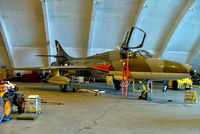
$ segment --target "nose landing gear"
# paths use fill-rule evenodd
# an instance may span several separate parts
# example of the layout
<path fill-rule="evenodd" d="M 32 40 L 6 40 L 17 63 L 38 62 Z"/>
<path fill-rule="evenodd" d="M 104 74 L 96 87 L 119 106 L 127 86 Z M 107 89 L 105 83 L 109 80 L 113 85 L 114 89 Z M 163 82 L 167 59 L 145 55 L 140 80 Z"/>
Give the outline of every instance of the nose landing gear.
<path fill-rule="evenodd" d="M 152 90 L 150 87 L 150 81 L 149 80 L 145 80 L 145 81 L 140 82 L 140 85 L 134 90 L 140 90 L 140 89 L 142 86 L 144 90 L 141 92 L 141 96 L 139 96 L 139 99 L 148 100 L 152 100 L 150 96 L 149 95 L 150 92 L 151 94 Z"/>

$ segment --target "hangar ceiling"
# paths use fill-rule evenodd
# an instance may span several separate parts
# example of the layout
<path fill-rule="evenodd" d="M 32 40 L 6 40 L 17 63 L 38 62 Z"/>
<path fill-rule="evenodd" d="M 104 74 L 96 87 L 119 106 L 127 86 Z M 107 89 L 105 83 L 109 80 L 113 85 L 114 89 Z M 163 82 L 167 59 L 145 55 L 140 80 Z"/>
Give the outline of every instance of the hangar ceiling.
<path fill-rule="evenodd" d="M 154 54 L 157 57 L 194 65 L 200 73 L 200 0 L 117 0 L 27 0 L 0 0 L 0 56 L 0 65 L 10 67 L 24 67 L 47 66 L 56 59 L 34 56 L 38 54 L 55 54 L 55 40 L 58 40 L 68 54 L 74 57 L 86 57 L 98 53 L 116 49 L 116 46 L 121 44 L 122 39 L 127 27 L 131 25 L 134 25 L 144 30 L 147 34 L 143 49 L 147 50 Z M 134 44 L 133 40 L 131 43 Z"/>

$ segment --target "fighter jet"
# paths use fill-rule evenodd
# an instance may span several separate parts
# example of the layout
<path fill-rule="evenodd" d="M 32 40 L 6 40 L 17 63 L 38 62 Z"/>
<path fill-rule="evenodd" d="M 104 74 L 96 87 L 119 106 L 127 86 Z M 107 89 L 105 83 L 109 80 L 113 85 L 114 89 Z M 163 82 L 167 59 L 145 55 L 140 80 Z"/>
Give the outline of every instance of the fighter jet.
<path fill-rule="evenodd" d="M 113 83 L 113 85 L 116 89 L 120 89 L 120 85 L 121 81 L 128 82 L 126 81 L 136 80 L 143 81 L 141 85 L 146 83 L 150 80 L 154 81 L 169 80 L 174 80 L 181 79 L 189 77 L 195 73 L 195 70 L 190 66 L 185 65 L 177 62 L 159 59 L 160 58 L 155 58 L 152 54 L 145 50 L 138 49 L 142 47 L 146 37 L 146 33 L 142 29 L 135 27 L 129 27 L 125 35 L 125 37 L 120 49 L 106 52 L 98 54 L 84 58 L 75 58 L 68 55 L 61 46 L 57 40 L 55 42 L 57 53 L 56 55 L 38 55 L 41 56 L 50 56 L 56 58 L 56 62 L 52 63 L 53 67 L 47 67 L 39 68 L 37 69 L 50 70 L 58 70 L 79 69 L 92 70 L 99 71 L 106 74 L 108 78 L 106 78 L 107 83 Z M 65 91 L 67 86 L 66 85 L 70 82 L 69 78 L 59 75 L 59 71 L 57 71 L 57 74 L 47 80 L 51 83 L 59 84 L 61 88 L 61 91 Z M 130 47 L 129 44 L 132 34 L 135 29 L 139 30 L 143 35 L 142 39 L 140 44 L 134 47 Z M 141 93 L 141 98 L 146 99 L 148 95 L 148 90 Z M 137 49 L 136 52 L 132 50 Z"/>

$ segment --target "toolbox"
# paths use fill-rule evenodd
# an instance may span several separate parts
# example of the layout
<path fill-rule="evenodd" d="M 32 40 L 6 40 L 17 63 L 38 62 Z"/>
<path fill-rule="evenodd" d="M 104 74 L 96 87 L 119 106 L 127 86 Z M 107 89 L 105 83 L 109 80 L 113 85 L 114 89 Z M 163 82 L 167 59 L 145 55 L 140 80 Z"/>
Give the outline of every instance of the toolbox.
<path fill-rule="evenodd" d="M 29 95 L 27 100 L 26 103 L 26 112 L 31 112 L 40 113 L 41 111 L 41 100 L 39 95 Z"/>

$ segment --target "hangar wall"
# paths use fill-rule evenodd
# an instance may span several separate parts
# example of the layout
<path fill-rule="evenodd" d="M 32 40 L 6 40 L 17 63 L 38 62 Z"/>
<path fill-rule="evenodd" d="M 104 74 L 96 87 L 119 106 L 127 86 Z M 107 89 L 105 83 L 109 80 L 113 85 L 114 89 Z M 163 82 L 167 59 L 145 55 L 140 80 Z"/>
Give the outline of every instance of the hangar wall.
<path fill-rule="evenodd" d="M 182 9 L 187 1 L 188 0 L 175 0 L 177 1 L 171 0 L 158 0 L 160 1 L 154 0 L 150 0 L 152 1 L 147 1 L 145 2 L 144 7 L 140 15 L 140 17 L 137 23 L 137 26 L 141 28 L 147 33 L 147 37 L 145 41 L 143 49 L 149 50 L 150 51 L 157 57 L 159 57 L 160 52 L 163 45 L 166 37 L 169 33 L 169 31 L 177 17 L 180 13 Z M 166 6 L 161 6 L 161 5 L 165 5 Z"/>
<path fill-rule="evenodd" d="M 10 0 L 0 0 L 0 15 L 3 19 L 0 20 L 1 32 L 1 36 L 6 35 L 6 38 L 0 38 L 0 44 L 2 55 L 0 55 L 0 59 L 1 65 L 11 66 L 12 63 L 16 67 L 44 66 L 48 66 L 48 59 L 43 57 L 37 57 L 36 54 L 55 54 L 55 40 L 59 41 L 69 55 L 76 57 L 81 57 L 115 49 L 117 45 L 120 45 L 126 28 L 130 25 L 135 25 L 141 28 L 148 34 L 143 48 L 155 54 L 155 56 L 184 63 L 191 63 L 196 66 L 198 71 L 200 72 L 199 57 L 200 42 L 199 44 L 200 32 L 199 30 L 200 26 L 200 0 L 145 0 L 77 0 L 20 0 L 16 1 Z M 51 58 L 51 62 L 55 60 Z M 135 42 L 131 42 L 133 45 Z"/>
<path fill-rule="evenodd" d="M 200 1 L 198 0 L 193 3 L 193 4 L 185 15 L 183 19 L 178 26 L 171 39 L 170 40 L 168 45 L 163 56 L 164 59 L 170 59 L 170 57 L 174 57 L 174 60 L 180 62 L 184 63 L 188 63 L 190 64 L 192 63 L 195 64 L 199 62 L 192 62 L 192 60 L 194 60 L 193 54 L 194 50 L 197 50 L 199 53 L 199 49 L 198 46 L 200 42 Z"/>
<path fill-rule="evenodd" d="M 93 22 L 93 32 L 90 38 L 91 38 L 90 46 L 88 55 L 94 55 L 94 54 L 110 50 L 116 49 L 116 45 L 121 45 L 122 38 L 128 26 L 129 26 L 134 24 L 134 20 L 137 19 L 136 17 L 138 9 L 140 6 L 141 1 L 135 0 L 129 0 L 123 1 L 119 0 L 111 1 L 98 0 L 98 4 L 97 2 L 94 7 L 95 8 L 95 12 Z"/>
<path fill-rule="evenodd" d="M 48 23 L 50 31 L 50 38 L 51 54 L 56 54 L 55 44 L 55 40 L 58 40 L 62 46 L 66 51 L 69 55 L 76 57 L 86 57 L 87 55 L 87 51 L 89 35 L 90 27 L 90 21 L 92 9 L 92 0 L 71 0 L 63 1 L 65 0 L 60 1 L 54 0 L 52 0 L 45 3 L 48 8 L 47 13 L 48 11 L 48 16 L 49 21 Z"/>
<path fill-rule="evenodd" d="M 37 54 L 48 54 L 43 50 L 46 46 L 45 33 L 43 17 L 42 10 L 41 2 L 36 0 L 37 1 L 17 0 L 19 1 L 7 0 L 1 0 L 0 3 L 0 12 L 3 19 L 1 23 L 5 23 L 4 32 L 7 32 L 8 37 L 7 35 L 8 44 L 12 48 L 10 52 L 8 52 L 12 55 L 14 63 L 13 63 L 15 67 L 30 66 L 41 66 L 47 65 L 45 58 L 41 58 L 34 55 Z"/>

